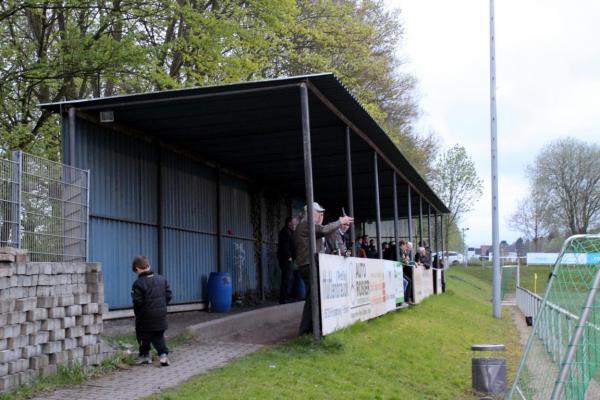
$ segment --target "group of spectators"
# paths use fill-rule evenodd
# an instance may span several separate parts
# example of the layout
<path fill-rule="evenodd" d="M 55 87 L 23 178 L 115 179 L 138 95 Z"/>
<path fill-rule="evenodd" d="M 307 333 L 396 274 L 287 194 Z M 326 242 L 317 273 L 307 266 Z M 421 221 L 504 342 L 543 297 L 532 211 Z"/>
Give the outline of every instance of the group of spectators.
<path fill-rule="evenodd" d="M 414 301 L 412 291 L 412 268 L 424 268 L 428 269 L 432 266 L 439 266 L 436 255 L 432 260 L 431 253 L 425 242 L 419 242 L 419 246 L 413 258 L 412 242 L 400 240 L 397 246 L 395 241 L 383 242 L 379 248 L 374 239 L 370 239 L 366 234 L 358 237 L 355 243 L 351 242 L 349 232 L 350 225 L 354 222 L 353 218 L 345 215 L 326 225 L 322 225 L 325 209 L 315 202 L 313 206 L 313 215 L 315 227 L 316 252 L 345 256 L 351 256 L 354 248 L 354 257 L 378 258 L 381 253 L 383 259 L 401 261 L 403 266 L 405 301 L 410 304 Z M 309 230 L 306 206 L 304 216 L 299 222 L 296 218 L 289 217 L 285 220 L 285 225 L 279 233 L 277 254 L 281 273 L 281 281 L 279 302 L 283 304 L 291 300 L 293 272 L 295 263 L 306 288 L 306 300 L 300 328 L 300 334 L 312 333 L 312 309 L 310 295 L 310 269 Z M 395 246 L 399 247 L 398 253 Z"/>

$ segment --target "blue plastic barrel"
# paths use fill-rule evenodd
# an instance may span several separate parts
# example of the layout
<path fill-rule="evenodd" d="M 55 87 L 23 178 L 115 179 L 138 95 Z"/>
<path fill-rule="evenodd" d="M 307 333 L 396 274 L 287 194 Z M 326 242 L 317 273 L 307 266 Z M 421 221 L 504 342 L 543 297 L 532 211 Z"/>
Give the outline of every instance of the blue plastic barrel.
<path fill-rule="evenodd" d="M 293 276 L 294 274 L 293 291 L 293 297 L 300 300 L 304 300 L 306 296 L 306 288 L 303 279 L 302 279 L 299 271 L 295 270 Z"/>
<path fill-rule="evenodd" d="M 209 311 L 223 313 L 230 311 L 232 299 L 232 283 L 230 274 L 227 272 L 211 272 L 209 277 L 207 286 L 208 294 L 208 305 Z"/>

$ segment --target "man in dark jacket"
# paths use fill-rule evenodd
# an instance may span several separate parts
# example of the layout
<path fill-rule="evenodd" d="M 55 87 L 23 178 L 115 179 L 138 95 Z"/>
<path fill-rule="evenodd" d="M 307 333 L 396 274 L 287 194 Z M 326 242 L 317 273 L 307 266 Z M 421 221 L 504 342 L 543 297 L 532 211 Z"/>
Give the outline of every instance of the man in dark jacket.
<path fill-rule="evenodd" d="M 171 301 L 172 293 L 167 281 L 163 276 L 156 274 L 151 270 L 149 260 L 146 256 L 136 256 L 132 263 L 132 269 L 138 276 L 132 286 L 131 293 L 135 318 L 136 335 L 139 345 L 139 355 L 136 361 L 139 364 L 151 364 L 150 348 L 152 343 L 159 356 L 161 366 L 169 366 L 168 351 L 164 337 L 164 333 L 167 328 L 167 304 Z"/>
<path fill-rule="evenodd" d="M 293 234 L 296 224 L 296 220 L 291 217 L 286 217 L 285 226 L 279 231 L 277 253 L 279 265 L 281 272 L 281 280 L 279 302 L 281 304 L 287 303 L 291 297 L 291 290 L 292 286 L 291 281 L 292 278 L 294 253 Z"/>
<path fill-rule="evenodd" d="M 299 332 L 300 335 L 308 334 L 313 331 L 312 318 L 312 314 L 310 278 L 310 257 L 316 257 L 318 254 L 310 254 L 309 245 L 309 228 L 307 214 L 307 208 L 305 205 L 305 216 L 299 224 L 294 232 L 294 239 L 296 258 L 296 263 L 298 267 L 306 288 L 306 299 L 303 311 Z M 322 225 L 325 209 L 315 202 L 313 205 L 316 242 L 316 249 L 317 253 L 324 252 L 324 237 L 330 233 L 336 230 L 342 225 L 348 225 L 353 222 L 353 218 L 346 216 L 341 217 L 336 221 L 324 226 Z"/>

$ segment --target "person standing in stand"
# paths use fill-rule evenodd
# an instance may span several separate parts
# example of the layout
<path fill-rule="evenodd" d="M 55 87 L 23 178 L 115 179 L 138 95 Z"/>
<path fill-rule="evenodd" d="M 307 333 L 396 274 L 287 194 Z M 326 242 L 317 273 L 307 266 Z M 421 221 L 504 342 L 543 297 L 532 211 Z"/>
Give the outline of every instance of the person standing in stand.
<path fill-rule="evenodd" d="M 313 202 L 313 211 L 314 225 L 316 240 L 316 254 L 310 254 L 309 239 L 310 231 L 308 223 L 307 208 L 305 205 L 305 215 L 295 230 L 293 235 L 295 248 L 296 260 L 297 265 L 306 288 L 306 298 L 299 330 L 300 335 L 313 333 L 312 314 L 312 304 L 310 290 L 318 290 L 318 288 L 311 288 L 310 283 L 310 257 L 317 257 L 317 253 L 324 252 L 324 237 L 330 233 L 336 231 L 342 225 L 350 225 L 354 220 L 352 217 L 344 216 L 333 222 L 324 226 L 322 225 L 325 209 L 316 202 Z"/>
<path fill-rule="evenodd" d="M 278 237 L 278 244 L 277 251 L 278 261 L 281 272 L 281 278 L 279 302 L 281 304 L 289 303 L 291 296 L 293 269 L 293 260 L 295 257 L 294 253 L 293 234 L 295 228 L 297 224 L 297 219 L 290 217 L 286 217 L 285 226 L 280 231 Z"/>

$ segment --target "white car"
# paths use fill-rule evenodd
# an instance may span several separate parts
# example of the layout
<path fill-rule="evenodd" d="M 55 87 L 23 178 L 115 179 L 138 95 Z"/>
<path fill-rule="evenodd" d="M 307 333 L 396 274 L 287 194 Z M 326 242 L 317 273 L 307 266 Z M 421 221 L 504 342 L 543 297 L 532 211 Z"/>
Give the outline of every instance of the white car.
<path fill-rule="evenodd" d="M 464 263 L 464 258 L 463 254 L 457 252 L 451 251 L 446 251 L 444 252 L 443 253 L 443 259 L 445 264 L 448 265 L 455 265 Z M 438 256 L 441 256 L 442 252 L 438 252 Z"/>

